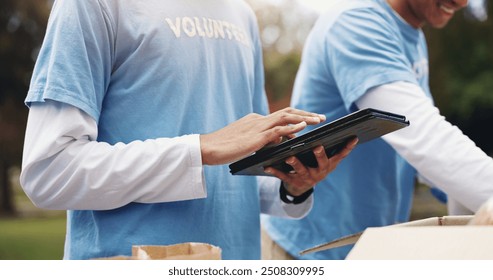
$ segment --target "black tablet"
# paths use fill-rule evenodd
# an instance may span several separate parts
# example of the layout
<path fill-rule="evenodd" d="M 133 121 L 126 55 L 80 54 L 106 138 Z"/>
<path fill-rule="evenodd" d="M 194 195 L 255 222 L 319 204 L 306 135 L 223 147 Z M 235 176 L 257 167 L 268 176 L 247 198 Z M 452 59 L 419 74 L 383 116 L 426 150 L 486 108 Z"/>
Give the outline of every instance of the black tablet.
<path fill-rule="evenodd" d="M 271 166 L 284 172 L 288 172 L 292 170 L 291 166 L 285 163 L 285 159 L 294 155 L 307 166 L 314 167 L 318 165 L 312 150 L 318 146 L 323 145 L 329 157 L 336 154 L 352 139 L 356 137 L 359 139 L 358 145 L 386 134 L 405 127 L 410 124 L 404 116 L 379 110 L 369 108 L 360 110 L 328 123 L 297 137 L 275 145 L 264 148 L 247 157 L 233 163 L 229 165 L 230 171 L 233 175 L 252 175 L 271 176 L 263 171 L 265 167 Z"/>

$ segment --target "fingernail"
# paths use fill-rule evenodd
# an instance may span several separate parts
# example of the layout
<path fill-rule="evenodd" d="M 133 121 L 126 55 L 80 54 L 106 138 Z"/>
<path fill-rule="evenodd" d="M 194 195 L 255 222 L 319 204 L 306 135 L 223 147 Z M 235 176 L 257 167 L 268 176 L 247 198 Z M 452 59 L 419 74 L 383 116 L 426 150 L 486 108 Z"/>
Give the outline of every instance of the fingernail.
<path fill-rule="evenodd" d="M 322 114 L 319 114 L 319 118 L 323 121 L 327 120 L 326 119 L 326 116 Z"/>
<path fill-rule="evenodd" d="M 359 141 L 359 140 L 360 139 L 356 138 L 353 143 L 352 145 L 353 147 L 356 146 Z"/>

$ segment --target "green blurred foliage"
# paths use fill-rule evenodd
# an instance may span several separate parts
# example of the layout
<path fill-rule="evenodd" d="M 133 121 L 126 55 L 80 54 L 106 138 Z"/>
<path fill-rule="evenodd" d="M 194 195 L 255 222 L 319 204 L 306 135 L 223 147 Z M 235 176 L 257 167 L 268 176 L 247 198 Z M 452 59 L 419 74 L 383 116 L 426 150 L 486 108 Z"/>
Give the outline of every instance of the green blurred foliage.
<path fill-rule="evenodd" d="M 256 0 L 248 0 L 254 11 L 258 19 L 263 48 L 265 75 L 265 88 L 271 107 L 271 111 L 275 111 L 284 107 L 288 106 L 297 70 L 299 66 L 303 44 L 318 15 L 317 13 L 306 8 L 298 1 L 294 0 L 275 1 Z"/>
<path fill-rule="evenodd" d="M 431 60 L 430 64 L 432 78 L 430 83 L 434 90 L 434 95 L 441 101 L 440 105 L 444 113 L 457 115 L 461 118 L 468 118 L 474 110 L 476 105 L 493 106 L 493 23 L 492 19 L 482 22 L 472 20 L 465 16 L 457 16 L 444 28 L 439 30 L 435 29 L 425 29 L 429 44 Z M 489 5 L 491 14 L 493 5 Z"/>
<path fill-rule="evenodd" d="M 0 219 L 0 260 L 59 260 L 63 258 L 63 254 L 65 230 L 65 216 L 38 219 Z"/>
<path fill-rule="evenodd" d="M 19 166 L 21 162 L 24 134 L 28 111 L 23 102 L 27 92 L 32 71 L 37 52 L 44 36 L 49 10 L 49 1 L 33 0 L 2 0 L 0 7 L 0 60 L 1 64 L 0 71 L 0 216 L 12 216 L 16 214 L 15 206 L 12 200 L 12 190 L 8 176 L 10 169 L 14 166 Z"/>
<path fill-rule="evenodd" d="M 428 40 L 430 56 L 430 86 L 436 102 L 442 113 L 448 120 L 457 126 L 488 154 L 493 154 L 493 136 L 489 130 L 490 124 L 493 120 L 493 5 L 489 4 L 488 9 L 489 18 L 485 21 L 474 20 L 464 11 L 456 15 L 448 25 L 442 29 L 424 28 Z"/>
<path fill-rule="evenodd" d="M 45 31 L 47 19 L 49 12 L 49 1 L 33 0 L 2 0 L 0 7 L 0 56 L 2 64 L 0 68 L 0 90 L 1 94 L 0 99 L 0 104 L 3 104 L 8 97 L 12 98 L 17 102 L 22 102 L 27 91 L 34 62 L 37 55 L 37 51 L 42 41 Z"/>
<path fill-rule="evenodd" d="M 284 55 L 273 55 L 265 54 L 265 75 L 266 83 L 265 88 L 271 102 L 274 102 L 282 99 L 291 94 L 296 73 L 299 66 L 301 58 L 299 52 L 291 52 Z"/>

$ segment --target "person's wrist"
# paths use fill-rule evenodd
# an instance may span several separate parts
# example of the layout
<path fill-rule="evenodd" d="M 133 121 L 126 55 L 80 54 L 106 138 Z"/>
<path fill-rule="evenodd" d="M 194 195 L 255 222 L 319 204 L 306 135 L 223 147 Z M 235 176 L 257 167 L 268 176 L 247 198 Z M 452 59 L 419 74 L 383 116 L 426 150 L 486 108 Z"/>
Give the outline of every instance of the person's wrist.
<path fill-rule="evenodd" d="M 311 188 L 302 194 L 297 196 L 291 195 L 284 185 L 282 181 L 279 190 L 280 198 L 284 203 L 289 204 L 300 204 L 304 202 L 311 196 L 313 192 L 313 188 Z"/>

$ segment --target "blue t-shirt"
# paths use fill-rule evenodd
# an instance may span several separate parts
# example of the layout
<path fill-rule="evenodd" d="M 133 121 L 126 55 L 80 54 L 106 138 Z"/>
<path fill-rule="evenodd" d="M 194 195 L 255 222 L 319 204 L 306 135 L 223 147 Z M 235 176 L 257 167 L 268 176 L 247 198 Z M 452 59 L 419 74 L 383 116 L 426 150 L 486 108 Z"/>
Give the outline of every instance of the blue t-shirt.
<path fill-rule="evenodd" d="M 132 141 L 213 132 L 250 113 L 267 114 L 268 108 L 263 88 L 264 84 L 261 48 L 255 16 L 245 1 L 189 1 L 61 0 L 55 2 L 50 18 L 45 39 L 36 64 L 26 104 L 51 99 L 76 106 L 94 118 L 98 125 L 98 141 L 113 144 L 119 142 L 128 143 Z M 260 228 L 258 187 L 254 177 L 231 176 L 227 165 L 204 167 L 208 195 L 206 199 L 154 204 L 132 203 L 121 208 L 107 211 L 68 211 L 68 221 L 65 258 L 82 259 L 120 255 L 131 255 L 131 245 L 164 245 L 185 242 L 205 242 L 221 247 L 224 259 L 258 259 L 260 255 Z M 80 188 L 90 187 L 88 182 L 81 182 Z"/>
<path fill-rule="evenodd" d="M 375 1 L 359 0 L 345 0 L 337 2 L 326 14 L 321 16 L 307 39 L 299 71 L 296 79 L 292 103 L 294 107 L 325 114 L 329 122 L 356 110 L 355 101 L 373 87 L 397 81 L 405 81 L 419 85 L 429 96 L 428 77 L 428 57 L 425 39 L 421 30 L 412 28 L 397 15 L 384 0 Z M 335 170 L 316 186 L 314 194 L 314 208 L 306 218 L 299 220 L 288 220 L 266 217 L 262 221 L 265 228 L 275 241 L 296 258 L 300 251 L 341 237 L 361 231 L 370 226 L 382 226 L 407 221 L 410 213 L 416 171 L 381 138 L 357 146 L 350 155 L 341 162 Z M 308 259 L 343 259 L 351 248 L 347 246 L 340 248 L 305 255 L 299 258 Z"/>

